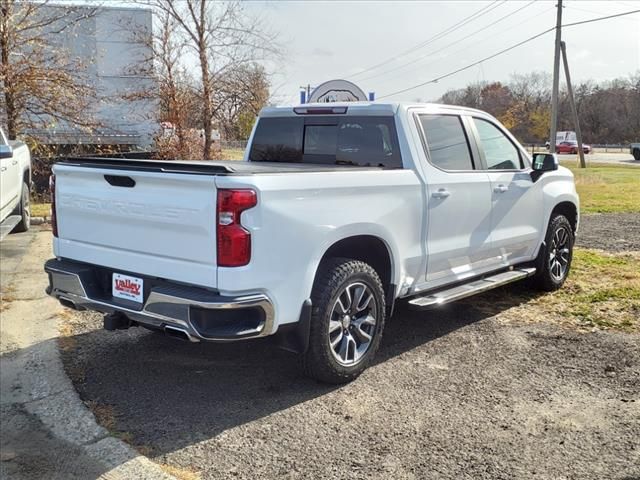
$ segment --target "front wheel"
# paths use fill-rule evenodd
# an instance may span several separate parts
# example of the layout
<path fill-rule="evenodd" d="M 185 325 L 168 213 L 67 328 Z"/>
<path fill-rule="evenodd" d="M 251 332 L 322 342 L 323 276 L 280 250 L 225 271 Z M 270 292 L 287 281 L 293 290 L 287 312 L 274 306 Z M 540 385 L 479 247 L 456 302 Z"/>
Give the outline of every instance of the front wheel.
<path fill-rule="evenodd" d="M 538 289 L 545 291 L 553 291 L 558 289 L 562 286 L 570 271 L 574 241 L 574 234 L 571 224 L 565 216 L 560 214 L 555 214 L 550 220 L 545 238 L 545 243 L 541 246 L 536 265 L 537 269 L 536 273 L 532 278 L 533 285 Z"/>
<path fill-rule="evenodd" d="M 361 374 L 370 363 L 379 347 L 384 327 L 386 311 L 383 287 L 379 276 L 371 266 L 364 262 L 345 258 L 336 258 L 325 261 L 319 270 L 312 292 L 312 314 L 310 332 L 309 347 L 303 359 L 305 372 L 309 376 L 323 382 L 335 384 L 347 383 Z"/>
<path fill-rule="evenodd" d="M 20 222 L 16 226 L 13 231 L 19 233 L 28 231 L 30 227 L 30 193 L 29 188 L 26 182 L 22 183 L 21 200 L 18 209 L 19 209 L 18 213 L 21 217 Z"/>

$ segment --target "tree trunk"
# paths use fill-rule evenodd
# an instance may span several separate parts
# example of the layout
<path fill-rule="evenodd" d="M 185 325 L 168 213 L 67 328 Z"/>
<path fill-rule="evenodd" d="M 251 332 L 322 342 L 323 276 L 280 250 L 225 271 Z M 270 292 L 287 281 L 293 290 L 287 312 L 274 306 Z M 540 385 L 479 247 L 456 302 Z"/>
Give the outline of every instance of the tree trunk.
<path fill-rule="evenodd" d="M 3 79 L 4 95 L 7 119 L 7 133 L 10 140 L 15 140 L 17 135 L 17 118 L 14 95 L 10 77 L 8 72 L 10 67 L 9 60 L 9 25 L 8 25 L 10 13 L 8 4 L 2 4 L 2 35 L 0 35 L 0 45 Z"/>
<path fill-rule="evenodd" d="M 203 160 L 211 160 L 211 151 L 212 143 L 211 139 L 212 133 L 212 127 L 211 123 L 212 113 L 210 79 L 206 47 L 202 40 L 200 51 L 200 60 L 202 73 L 203 91 L 203 123 L 204 137 Z"/>

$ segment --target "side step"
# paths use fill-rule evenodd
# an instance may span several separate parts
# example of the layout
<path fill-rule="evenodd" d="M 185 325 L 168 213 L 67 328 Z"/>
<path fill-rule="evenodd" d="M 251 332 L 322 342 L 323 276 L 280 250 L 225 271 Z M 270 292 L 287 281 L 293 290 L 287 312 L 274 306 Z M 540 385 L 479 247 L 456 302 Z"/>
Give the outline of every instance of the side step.
<path fill-rule="evenodd" d="M 407 303 L 414 309 L 422 309 L 440 305 L 458 300 L 473 295 L 531 276 L 536 272 L 536 268 L 523 268 L 500 273 L 480 279 L 471 282 L 435 292 L 431 292 L 424 296 L 412 299 Z"/>
<path fill-rule="evenodd" d="M 21 215 L 13 215 L 6 218 L 0 225 L 0 241 L 4 239 L 18 224 L 21 220 Z"/>

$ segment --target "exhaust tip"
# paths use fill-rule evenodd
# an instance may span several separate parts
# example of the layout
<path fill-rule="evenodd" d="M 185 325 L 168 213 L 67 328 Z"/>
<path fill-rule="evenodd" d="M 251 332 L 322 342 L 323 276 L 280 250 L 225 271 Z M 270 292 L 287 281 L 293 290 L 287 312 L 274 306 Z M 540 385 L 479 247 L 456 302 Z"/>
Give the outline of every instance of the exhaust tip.
<path fill-rule="evenodd" d="M 168 326 L 165 326 L 164 330 L 166 335 L 170 337 L 185 341 L 192 341 L 190 335 L 185 331 L 184 330 Z"/>

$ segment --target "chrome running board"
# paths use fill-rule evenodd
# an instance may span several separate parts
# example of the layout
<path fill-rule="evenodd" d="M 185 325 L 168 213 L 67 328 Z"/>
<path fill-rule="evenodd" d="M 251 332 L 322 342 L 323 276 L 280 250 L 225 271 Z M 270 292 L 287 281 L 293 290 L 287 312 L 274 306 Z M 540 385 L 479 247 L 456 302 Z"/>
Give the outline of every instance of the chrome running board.
<path fill-rule="evenodd" d="M 21 215 L 13 215 L 6 218 L 0 225 L 0 241 L 2 241 L 5 237 L 7 235 L 20 223 L 21 219 Z"/>
<path fill-rule="evenodd" d="M 451 302 L 495 288 L 534 275 L 537 270 L 534 268 L 522 268 L 504 272 L 475 280 L 471 282 L 435 292 L 431 292 L 421 297 L 414 298 L 408 302 L 411 308 L 416 309 L 423 309 L 440 305 Z"/>

